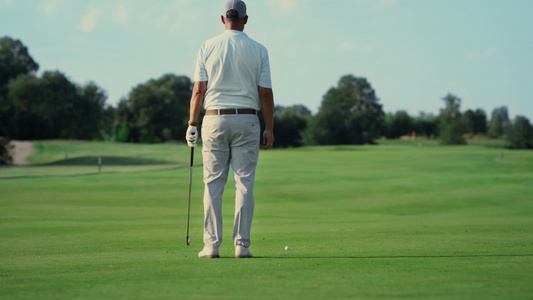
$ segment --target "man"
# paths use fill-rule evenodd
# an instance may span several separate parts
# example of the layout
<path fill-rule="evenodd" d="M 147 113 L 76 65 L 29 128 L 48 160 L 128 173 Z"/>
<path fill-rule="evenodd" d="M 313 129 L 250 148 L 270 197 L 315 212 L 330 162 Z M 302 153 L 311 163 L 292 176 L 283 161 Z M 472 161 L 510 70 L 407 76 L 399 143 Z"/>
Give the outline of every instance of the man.
<path fill-rule="evenodd" d="M 264 149 L 272 148 L 274 140 L 273 131 L 273 117 L 274 105 L 268 53 L 265 47 L 248 37 L 243 31 L 248 19 L 245 2 L 238 0 L 232 0 L 225 4 L 221 20 L 226 29 L 224 33 L 205 42 L 198 52 L 194 78 L 195 82 L 190 105 L 190 119 L 186 137 L 189 147 L 196 146 L 198 134 L 196 125 L 203 105 L 206 111 L 201 130 L 203 144 L 202 148 L 205 190 L 204 195 L 204 249 L 197 255 L 201 258 L 218 258 L 220 245 L 222 241 L 222 197 L 230 166 L 233 171 L 236 192 L 233 240 L 236 258 L 251 258 L 252 254 L 249 249 L 251 227 L 255 204 L 253 190 L 260 143 L 260 127 L 257 111 L 262 110 L 266 128 L 263 134 Z"/>

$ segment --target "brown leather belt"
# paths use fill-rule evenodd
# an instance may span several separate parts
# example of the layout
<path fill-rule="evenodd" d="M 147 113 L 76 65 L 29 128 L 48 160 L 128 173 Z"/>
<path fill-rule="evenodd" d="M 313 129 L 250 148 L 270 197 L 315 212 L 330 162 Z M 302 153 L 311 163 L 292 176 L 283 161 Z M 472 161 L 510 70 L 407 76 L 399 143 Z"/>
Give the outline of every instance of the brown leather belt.
<path fill-rule="evenodd" d="M 257 111 L 253 109 L 216 109 L 214 110 L 206 110 L 205 116 L 206 115 L 233 115 L 238 114 L 236 115 L 245 114 L 257 114 Z"/>

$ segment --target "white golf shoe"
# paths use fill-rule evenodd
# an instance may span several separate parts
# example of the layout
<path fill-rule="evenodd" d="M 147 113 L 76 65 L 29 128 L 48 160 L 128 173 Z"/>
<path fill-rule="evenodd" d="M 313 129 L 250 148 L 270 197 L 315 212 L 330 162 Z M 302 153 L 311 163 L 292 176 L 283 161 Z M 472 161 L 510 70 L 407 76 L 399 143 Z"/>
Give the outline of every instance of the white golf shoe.
<path fill-rule="evenodd" d="M 201 258 L 220 258 L 218 248 L 217 250 L 213 249 L 208 249 L 204 248 L 201 252 L 198 253 L 198 257 Z"/>
<path fill-rule="evenodd" d="M 243 246 L 239 245 L 235 247 L 235 257 L 238 258 L 252 258 L 253 256 L 249 249 Z"/>

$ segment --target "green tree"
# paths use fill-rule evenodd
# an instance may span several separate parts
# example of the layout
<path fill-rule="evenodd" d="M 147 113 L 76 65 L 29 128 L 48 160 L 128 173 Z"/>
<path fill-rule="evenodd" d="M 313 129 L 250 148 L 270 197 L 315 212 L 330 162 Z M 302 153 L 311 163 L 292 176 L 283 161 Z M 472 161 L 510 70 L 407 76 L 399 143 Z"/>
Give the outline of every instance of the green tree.
<path fill-rule="evenodd" d="M 10 164 L 12 162 L 12 158 L 10 154 L 11 147 L 9 143 L 9 139 L 0 136 L 0 165 Z"/>
<path fill-rule="evenodd" d="M 415 130 L 418 136 L 424 136 L 429 138 L 433 138 L 439 135 L 439 118 L 431 114 L 427 114 L 423 112 L 420 112 L 420 115 L 413 120 Z"/>
<path fill-rule="evenodd" d="M 294 105 L 287 107 L 283 107 L 279 106 L 280 109 L 276 110 L 276 114 L 288 114 L 295 115 L 302 118 L 307 119 L 313 116 L 311 112 L 306 106 L 299 104 L 296 105 Z"/>
<path fill-rule="evenodd" d="M 168 128 L 164 128 L 162 132 L 162 136 L 163 136 L 165 141 L 167 142 L 172 140 L 172 133 L 170 129 Z"/>
<path fill-rule="evenodd" d="M 508 147 L 512 149 L 533 149 L 533 129 L 528 119 L 522 116 L 517 116 L 508 136 L 509 143 Z"/>
<path fill-rule="evenodd" d="M 9 37 L 2 37 L 0 40 L 0 85 L 5 85 L 16 78 L 19 74 L 27 74 L 36 72 L 39 68 L 39 66 L 29 54 L 27 47 L 19 40 L 15 40 Z"/>
<path fill-rule="evenodd" d="M 336 144 L 373 144 L 375 139 L 378 138 L 383 127 L 384 121 L 384 113 L 374 90 L 365 78 L 359 78 L 352 75 L 346 75 L 339 80 L 338 86 L 330 89 L 324 96 L 320 110 L 311 123 L 308 139 L 315 144 L 327 145 Z"/>
<path fill-rule="evenodd" d="M 125 120 L 122 120 L 120 127 L 118 130 L 117 135 L 117 140 L 121 142 L 127 142 L 129 137 L 129 132 L 127 119 L 123 119 Z"/>
<path fill-rule="evenodd" d="M 463 123 L 465 127 L 465 132 L 474 135 L 483 134 L 487 134 L 487 120 L 485 111 L 481 109 L 477 109 L 474 111 L 470 109 L 463 114 Z"/>
<path fill-rule="evenodd" d="M 442 99 L 445 103 L 445 108 L 440 110 L 440 123 L 441 127 L 440 136 L 442 145 L 463 145 L 467 143 L 463 135 L 465 133 L 465 129 L 461 115 L 460 109 L 461 99 L 454 95 L 448 94 Z"/>
<path fill-rule="evenodd" d="M 79 87 L 77 92 L 79 97 L 76 101 L 74 111 L 79 120 L 83 120 L 83 122 L 73 122 L 71 126 L 75 126 L 76 132 L 72 135 L 79 139 L 95 139 L 101 137 L 101 132 L 105 127 L 106 117 L 104 113 L 106 109 L 107 92 L 93 82 L 89 82 L 85 86 Z"/>
<path fill-rule="evenodd" d="M 13 119 L 15 112 L 12 102 L 8 99 L 9 84 L 15 80 L 19 75 L 35 73 L 39 68 L 39 66 L 30 55 L 26 46 L 19 40 L 15 40 L 7 36 L 0 38 L 0 135 L 13 135 L 13 133 L 9 132 L 15 122 Z"/>
<path fill-rule="evenodd" d="M 298 147 L 303 145 L 303 133 L 307 126 L 308 121 L 311 117 L 311 111 L 301 104 L 288 107 L 276 106 L 275 109 L 274 119 L 275 127 L 274 125 L 275 147 Z M 261 123 L 263 127 L 264 122 Z"/>
<path fill-rule="evenodd" d="M 88 139 L 98 138 L 105 120 L 103 114 L 107 93 L 95 84 L 91 82 L 84 86 L 79 86 L 73 83 L 63 74 L 58 71 L 46 72 L 39 78 L 34 73 L 38 70 L 39 66 L 28 53 L 28 49 L 18 40 L 14 40 L 8 37 L 0 38 L 0 121 L 0 134 L 9 135 L 13 138 L 22 139 L 38 139 L 61 138 Z"/>
<path fill-rule="evenodd" d="M 485 111 L 481 109 L 476 109 L 474 113 L 473 126 L 473 133 L 477 135 L 478 134 L 486 134 L 487 132 L 487 117 Z"/>
<path fill-rule="evenodd" d="M 47 94 L 40 79 L 34 75 L 26 75 L 24 74 L 17 77 L 10 85 L 8 98 L 11 108 L 11 115 L 8 121 L 8 125 L 10 129 L 10 135 L 15 139 L 29 140 L 32 139 L 42 139 L 53 138 L 48 134 L 51 130 L 48 120 L 51 119 L 51 114 L 48 110 L 47 98 Z"/>
<path fill-rule="evenodd" d="M 114 133 L 118 141 L 123 142 L 128 142 L 130 138 L 131 122 L 127 121 L 133 117 L 130 106 L 130 101 L 126 98 L 122 98 L 119 102 L 116 109 L 115 116 L 114 129 Z"/>
<path fill-rule="evenodd" d="M 464 129 L 465 127 L 465 133 L 467 133 L 473 135 L 475 135 L 474 134 L 475 113 L 470 109 L 469 109 L 462 115 L 463 119 Z"/>
<path fill-rule="evenodd" d="M 173 139 L 182 139 L 186 132 L 188 116 L 190 96 L 192 92 L 192 82 L 187 76 L 178 76 L 171 74 L 166 74 L 159 78 L 150 80 L 146 83 L 137 85 L 130 93 L 128 98 L 122 99 L 117 108 L 117 126 L 122 126 L 122 122 L 126 119 L 128 130 L 128 141 L 148 143 L 160 142 L 168 138 L 164 136 L 163 132 L 170 132 Z M 166 128 L 171 131 L 165 131 Z"/>
<path fill-rule="evenodd" d="M 104 107 L 100 121 L 100 136 L 105 140 L 110 141 L 114 141 L 116 138 L 114 134 L 114 128 L 117 109 L 115 107 L 106 104 Z"/>
<path fill-rule="evenodd" d="M 498 138 L 502 137 L 503 133 L 503 123 L 502 118 L 500 114 L 493 114 L 493 116 L 490 123 L 490 127 L 488 133 L 489 137 L 494 138 Z"/>
<path fill-rule="evenodd" d="M 501 106 L 503 107 L 495 108 L 492 113 L 490 124 L 488 133 L 490 137 L 495 138 L 499 138 L 508 133 L 512 126 L 508 114 L 508 110 L 506 106 Z"/>
<path fill-rule="evenodd" d="M 387 127 L 387 138 L 391 138 L 395 139 L 400 137 L 404 135 L 410 135 L 415 129 L 413 119 L 409 116 L 407 112 L 403 110 L 399 110 L 394 114 L 390 114 L 388 119 L 385 123 Z"/>
<path fill-rule="evenodd" d="M 75 138 L 76 129 L 73 123 L 77 122 L 81 122 L 80 116 L 75 109 L 78 100 L 77 87 L 73 84 L 60 72 L 55 71 L 53 72 L 45 72 L 41 79 L 31 75 L 19 76 L 15 82 L 11 85 L 9 97 L 12 99 L 17 111 L 16 116 L 17 138 L 30 139 L 71 138 Z"/>
<path fill-rule="evenodd" d="M 94 83 L 90 83 L 85 86 L 81 87 L 73 83 L 63 74 L 57 71 L 50 72 L 46 71 L 40 79 L 34 75 L 19 75 L 10 86 L 8 99 L 13 104 L 13 114 L 10 125 L 12 129 L 13 138 L 22 139 L 49 139 L 54 138 L 77 139 L 92 139 L 100 136 L 100 129 L 104 107 L 107 96 L 105 92 Z"/>

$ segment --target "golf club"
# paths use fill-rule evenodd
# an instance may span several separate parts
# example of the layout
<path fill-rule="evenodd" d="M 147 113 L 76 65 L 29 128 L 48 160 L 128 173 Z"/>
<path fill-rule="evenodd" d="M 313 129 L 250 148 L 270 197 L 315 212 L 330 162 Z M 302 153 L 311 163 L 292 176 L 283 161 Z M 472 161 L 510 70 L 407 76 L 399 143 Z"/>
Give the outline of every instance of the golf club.
<path fill-rule="evenodd" d="M 189 180 L 189 190 L 188 209 L 187 228 L 187 233 L 186 240 L 187 246 L 190 245 L 191 240 L 189 237 L 189 230 L 190 216 L 191 196 L 192 176 L 193 165 L 194 153 L 194 147 L 191 147 L 190 169 Z"/>

